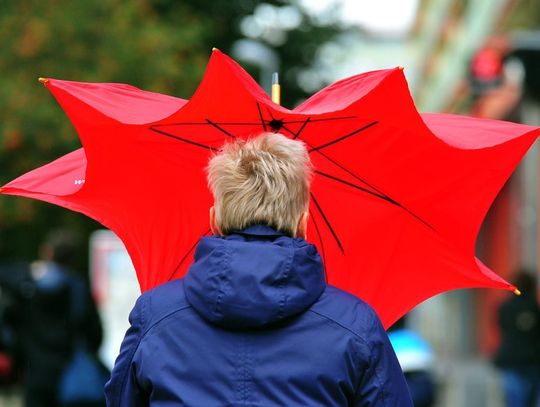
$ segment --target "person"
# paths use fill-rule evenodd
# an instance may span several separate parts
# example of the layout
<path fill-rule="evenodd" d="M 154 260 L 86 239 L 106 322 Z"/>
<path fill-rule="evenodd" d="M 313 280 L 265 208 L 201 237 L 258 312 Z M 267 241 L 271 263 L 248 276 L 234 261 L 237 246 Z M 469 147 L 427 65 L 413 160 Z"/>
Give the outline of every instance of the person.
<path fill-rule="evenodd" d="M 279 134 L 264 133 L 246 141 L 238 140 L 224 146 L 220 153 L 209 159 L 208 182 L 214 197 L 214 205 L 210 210 L 211 236 L 201 238 L 186 276 L 163 284 L 141 295 L 130 314 L 130 325 L 105 390 L 108 406 L 311 406 L 412 406 L 406 382 L 388 338 L 374 310 L 363 301 L 326 283 L 323 263 L 315 247 L 305 241 L 312 168 L 304 143 Z"/>
<path fill-rule="evenodd" d="M 496 366 L 500 369 L 506 405 L 514 407 L 540 406 L 540 308 L 536 296 L 536 283 L 533 272 L 522 270 L 517 273 L 513 284 L 521 290 L 521 296 L 513 296 L 502 303 L 498 311 L 499 324 L 501 335 L 500 345 L 495 355 L 494 361 Z"/>
<path fill-rule="evenodd" d="M 76 238 L 68 231 L 58 230 L 50 233 L 40 248 L 40 259 L 30 264 L 26 263 L 4 264 L 0 267 L 0 284 L 4 295 L 10 296 L 11 310 L 7 323 L 12 327 L 15 340 L 15 352 L 22 371 L 24 398 L 24 406 L 29 407 L 48 407 L 65 406 L 60 397 L 62 376 L 74 353 L 77 342 L 84 342 L 89 352 L 96 353 L 102 338 L 102 327 L 96 308 L 85 280 L 74 271 L 73 265 L 76 261 L 77 249 Z M 92 406 L 105 405 L 103 393 L 100 401 L 88 404 Z"/>
<path fill-rule="evenodd" d="M 430 407 L 434 405 L 436 400 L 436 383 L 433 370 L 434 370 L 435 358 L 434 352 L 429 343 L 417 332 L 407 327 L 406 322 L 406 318 L 403 317 L 391 326 L 388 331 L 388 335 L 404 374 L 415 407 Z"/>

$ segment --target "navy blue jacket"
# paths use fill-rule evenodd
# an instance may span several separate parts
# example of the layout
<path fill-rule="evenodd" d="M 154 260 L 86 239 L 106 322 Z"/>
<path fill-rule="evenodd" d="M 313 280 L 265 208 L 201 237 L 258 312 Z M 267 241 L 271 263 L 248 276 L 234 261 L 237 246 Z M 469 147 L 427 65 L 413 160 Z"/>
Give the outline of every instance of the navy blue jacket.
<path fill-rule="evenodd" d="M 323 264 L 314 246 L 299 238 L 291 238 L 264 226 L 252 226 L 243 231 L 223 237 L 205 237 L 199 242 L 194 261 L 185 278 L 166 283 L 142 295 L 130 315 L 131 326 L 126 335 L 110 379 L 105 388 L 109 406 L 194 406 L 198 407 L 235 406 L 269 407 L 274 406 L 412 406 L 406 383 L 393 350 L 376 314 L 368 305 L 357 298 L 325 283 Z"/>

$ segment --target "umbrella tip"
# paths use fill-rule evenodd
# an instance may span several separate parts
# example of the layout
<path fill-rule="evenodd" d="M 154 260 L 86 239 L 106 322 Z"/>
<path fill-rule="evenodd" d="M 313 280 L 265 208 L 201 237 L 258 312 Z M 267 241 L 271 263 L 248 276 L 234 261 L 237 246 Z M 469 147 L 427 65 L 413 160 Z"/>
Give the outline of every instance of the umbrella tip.
<path fill-rule="evenodd" d="M 45 84 L 49 81 L 47 78 L 39 77 L 38 80 L 40 83 Z"/>
<path fill-rule="evenodd" d="M 214 47 L 212 47 L 212 52 L 217 51 L 218 51 L 218 48 Z"/>
<path fill-rule="evenodd" d="M 275 71 L 272 75 L 271 100 L 275 103 L 279 105 L 280 104 L 281 96 L 281 88 L 279 82 L 279 74 Z"/>
<path fill-rule="evenodd" d="M 402 71 L 404 70 L 404 66 L 398 66 L 398 69 Z"/>
<path fill-rule="evenodd" d="M 513 292 L 514 292 L 515 295 L 519 296 L 521 295 L 521 291 L 519 289 L 515 288 Z"/>

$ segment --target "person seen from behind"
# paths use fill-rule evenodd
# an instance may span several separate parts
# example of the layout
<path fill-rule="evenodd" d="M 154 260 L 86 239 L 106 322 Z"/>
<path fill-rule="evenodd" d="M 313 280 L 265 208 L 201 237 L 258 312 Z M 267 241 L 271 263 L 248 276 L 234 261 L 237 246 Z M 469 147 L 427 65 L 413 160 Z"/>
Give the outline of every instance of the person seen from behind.
<path fill-rule="evenodd" d="M 0 285 L 4 293 L 10 296 L 12 301 L 10 322 L 15 336 L 16 351 L 22 371 L 24 407 L 97 407 L 105 405 L 103 391 L 96 392 L 90 380 L 87 364 L 94 363 L 90 370 L 98 370 L 98 375 L 104 377 L 109 374 L 96 358 L 89 363 L 73 363 L 79 347 L 83 347 L 92 360 L 102 341 L 102 327 L 96 306 L 85 278 L 75 270 L 78 262 L 78 238 L 68 230 L 58 230 L 50 232 L 40 247 L 40 258 L 31 263 L 0 264 Z"/>
<path fill-rule="evenodd" d="M 412 406 L 406 382 L 394 352 L 378 317 L 371 307 L 358 298 L 326 283 L 324 266 L 316 248 L 305 240 L 306 236 L 312 167 L 304 144 L 279 134 L 265 133 L 251 139 L 227 144 L 208 163 L 208 182 L 214 198 L 214 205 L 210 210 L 210 224 L 213 235 L 201 238 L 194 254 L 194 261 L 184 278 L 171 281 L 140 295 L 130 315 L 130 325 L 105 390 L 109 406 L 311 406 Z"/>

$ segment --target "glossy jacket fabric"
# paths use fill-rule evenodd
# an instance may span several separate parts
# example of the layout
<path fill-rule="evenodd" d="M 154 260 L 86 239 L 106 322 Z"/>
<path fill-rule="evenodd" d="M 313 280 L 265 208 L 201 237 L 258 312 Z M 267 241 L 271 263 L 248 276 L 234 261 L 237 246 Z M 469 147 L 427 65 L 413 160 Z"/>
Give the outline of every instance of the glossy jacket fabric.
<path fill-rule="evenodd" d="M 253 226 L 243 231 L 223 237 L 205 237 L 200 241 L 195 254 L 195 260 L 185 278 L 171 281 L 143 294 L 138 300 L 130 316 L 131 326 L 126 335 L 106 390 L 108 406 L 205 406 L 411 406 L 410 396 L 399 364 L 378 318 L 370 306 L 355 297 L 325 283 L 323 265 L 315 247 L 299 238 L 291 238 L 264 226 Z"/>

